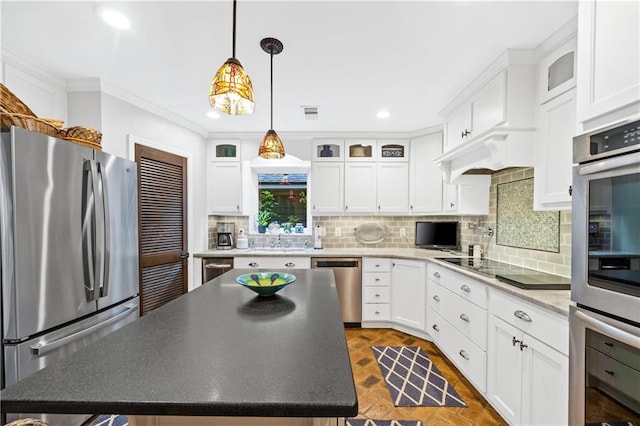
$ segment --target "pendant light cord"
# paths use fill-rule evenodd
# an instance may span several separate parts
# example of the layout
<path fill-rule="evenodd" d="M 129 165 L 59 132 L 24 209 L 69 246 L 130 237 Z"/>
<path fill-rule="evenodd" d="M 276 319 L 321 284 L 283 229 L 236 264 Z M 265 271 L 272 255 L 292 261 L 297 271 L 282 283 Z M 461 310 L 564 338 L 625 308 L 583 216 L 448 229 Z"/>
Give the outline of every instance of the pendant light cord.
<path fill-rule="evenodd" d="M 234 0 L 233 3 L 233 19 L 232 40 L 232 57 L 234 58 L 236 57 L 235 53 L 236 39 L 236 0 Z"/>
<path fill-rule="evenodd" d="M 271 89 L 270 98 L 270 129 L 273 129 L 273 47 L 270 52 L 270 83 Z"/>

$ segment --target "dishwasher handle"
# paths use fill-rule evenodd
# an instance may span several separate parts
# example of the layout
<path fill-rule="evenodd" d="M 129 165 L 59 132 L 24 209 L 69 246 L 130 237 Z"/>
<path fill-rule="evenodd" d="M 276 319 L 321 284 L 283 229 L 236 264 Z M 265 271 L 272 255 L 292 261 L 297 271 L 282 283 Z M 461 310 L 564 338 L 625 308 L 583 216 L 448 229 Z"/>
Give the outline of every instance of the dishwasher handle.
<path fill-rule="evenodd" d="M 357 260 L 338 261 L 330 260 L 320 260 L 314 262 L 314 268 L 359 268 L 359 261 Z"/>

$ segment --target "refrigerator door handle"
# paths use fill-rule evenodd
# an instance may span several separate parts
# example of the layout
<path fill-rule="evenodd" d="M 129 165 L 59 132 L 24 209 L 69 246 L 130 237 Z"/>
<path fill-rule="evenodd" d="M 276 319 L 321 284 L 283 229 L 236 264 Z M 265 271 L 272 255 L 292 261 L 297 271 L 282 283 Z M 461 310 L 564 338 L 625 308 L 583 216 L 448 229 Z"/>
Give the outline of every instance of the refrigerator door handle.
<path fill-rule="evenodd" d="M 132 313 L 137 312 L 137 304 L 125 304 L 126 310 L 104 321 L 77 332 L 51 342 L 39 342 L 30 346 L 31 351 L 33 355 L 43 355 L 76 340 L 83 338 L 83 337 L 93 333 L 98 330 L 121 320 Z"/>
<path fill-rule="evenodd" d="M 105 170 L 103 170 L 105 166 L 101 163 L 97 161 L 98 173 L 100 177 L 102 186 L 102 204 L 103 210 L 101 214 L 103 221 L 103 276 L 100 285 L 100 292 L 99 297 L 103 297 L 108 295 L 109 285 L 110 251 L 110 236 L 111 232 L 110 227 L 110 220 L 109 197 L 108 185 Z"/>
<path fill-rule="evenodd" d="M 83 256 L 84 284 L 87 301 L 91 301 L 96 299 L 96 234 L 96 209 L 95 200 L 97 184 L 97 171 L 95 166 L 93 160 L 86 160 L 83 165 L 82 206 L 82 234 Z"/>

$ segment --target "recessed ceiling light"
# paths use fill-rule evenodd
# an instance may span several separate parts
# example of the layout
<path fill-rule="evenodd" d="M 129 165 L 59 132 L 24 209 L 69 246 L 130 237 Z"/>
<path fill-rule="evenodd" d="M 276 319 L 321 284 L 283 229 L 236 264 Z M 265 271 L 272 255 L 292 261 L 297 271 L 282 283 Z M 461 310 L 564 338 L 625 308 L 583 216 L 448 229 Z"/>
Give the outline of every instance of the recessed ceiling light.
<path fill-rule="evenodd" d="M 387 118 L 390 116 L 389 112 L 384 110 L 380 110 L 376 115 L 376 117 L 380 119 Z"/>
<path fill-rule="evenodd" d="M 218 119 L 220 118 L 220 114 L 217 112 L 212 110 L 206 113 L 207 118 L 208 117 L 214 119 Z"/>
<path fill-rule="evenodd" d="M 125 30 L 130 28 L 131 26 L 129 19 L 125 15 L 119 11 L 114 9 L 104 7 L 100 7 L 96 10 L 100 16 L 106 23 L 115 28 Z"/>

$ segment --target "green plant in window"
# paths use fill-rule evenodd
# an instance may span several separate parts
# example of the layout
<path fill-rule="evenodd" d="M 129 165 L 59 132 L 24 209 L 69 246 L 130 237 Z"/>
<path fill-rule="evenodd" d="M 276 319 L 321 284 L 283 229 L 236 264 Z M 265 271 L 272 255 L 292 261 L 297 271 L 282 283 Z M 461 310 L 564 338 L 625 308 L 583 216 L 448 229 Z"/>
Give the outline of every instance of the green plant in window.
<path fill-rule="evenodd" d="M 267 226 L 272 221 L 277 219 L 276 215 L 275 210 L 278 205 L 274 195 L 268 190 L 262 190 L 260 196 L 259 202 L 258 217 L 258 226 Z"/>
<path fill-rule="evenodd" d="M 289 216 L 288 217 L 288 222 L 294 225 L 299 221 L 298 217 L 295 215 L 291 215 Z"/>

